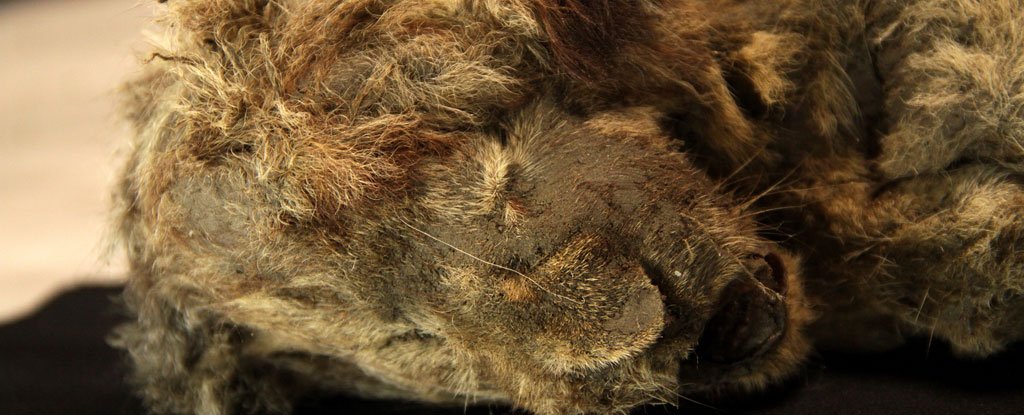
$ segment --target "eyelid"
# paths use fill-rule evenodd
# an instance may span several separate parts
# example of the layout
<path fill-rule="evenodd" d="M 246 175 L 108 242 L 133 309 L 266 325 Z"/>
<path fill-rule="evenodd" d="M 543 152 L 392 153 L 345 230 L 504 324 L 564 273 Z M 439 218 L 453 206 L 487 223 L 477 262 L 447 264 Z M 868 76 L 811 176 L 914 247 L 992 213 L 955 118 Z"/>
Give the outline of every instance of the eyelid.
<path fill-rule="evenodd" d="M 509 145 L 509 141 L 510 135 L 508 129 L 503 127 L 504 126 L 499 126 L 496 131 L 496 135 L 498 138 L 502 148 L 507 148 Z"/>

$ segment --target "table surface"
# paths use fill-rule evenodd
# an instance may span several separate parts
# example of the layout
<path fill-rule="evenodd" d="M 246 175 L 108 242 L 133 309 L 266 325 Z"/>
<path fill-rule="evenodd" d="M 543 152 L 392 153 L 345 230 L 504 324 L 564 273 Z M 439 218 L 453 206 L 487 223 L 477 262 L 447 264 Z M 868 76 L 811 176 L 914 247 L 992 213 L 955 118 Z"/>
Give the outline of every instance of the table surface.
<path fill-rule="evenodd" d="M 1024 347 L 1018 346 L 996 357 L 982 361 L 966 361 L 952 358 L 947 347 L 937 342 L 931 345 L 923 339 L 893 352 L 874 355 L 847 355 L 823 353 L 812 358 L 803 374 L 787 384 L 764 393 L 742 399 L 731 398 L 709 403 L 714 409 L 687 403 L 680 408 L 648 407 L 637 409 L 636 414 L 703 413 L 818 414 L 1024 414 Z M 111 328 L 124 318 L 112 301 L 120 292 L 120 286 L 85 286 L 63 293 L 29 316 L 0 327 L 0 414 L 139 414 L 142 409 L 123 381 L 125 365 L 119 352 L 106 345 L 104 338 Z M 355 414 L 505 414 L 511 411 L 501 407 L 437 408 L 401 402 L 370 401 L 338 396 L 301 404 L 296 413 L 308 415 L 334 413 Z"/>

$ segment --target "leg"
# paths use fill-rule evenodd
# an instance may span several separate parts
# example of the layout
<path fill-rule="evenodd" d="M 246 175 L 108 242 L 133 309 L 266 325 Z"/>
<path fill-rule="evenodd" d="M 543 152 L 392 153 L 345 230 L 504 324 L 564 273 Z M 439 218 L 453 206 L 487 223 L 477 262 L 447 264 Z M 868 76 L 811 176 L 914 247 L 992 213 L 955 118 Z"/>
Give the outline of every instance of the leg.
<path fill-rule="evenodd" d="M 983 355 L 997 351 L 1008 343 L 1024 338 L 1024 239 L 1024 187 L 1016 176 L 994 167 L 971 166 L 944 173 L 919 176 L 899 183 L 882 193 L 877 200 L 880 210 L 894 215 L 890 228 L 875 240 L 866 254 L 874 257 L 866 261 L 879 261 L 879 271 L 871 282 L 882 305 L 915 331 L 948 339 L 957 350 L 966 354 Z"/>
<path fill-rule="evenodd" d="M 885 91 L 883 134 L 880 140 L 879 170 L 889 178 L 906 177 L 924 173 L 936 173 L 961 162 L 994 160 L 1019 164 L 1024 158 L 1024 93 L 1022 89 L 1024 61 L 1024 4 L 1016 0 L 880 0 L 869 7 L 870 36 L 873 40 L 876 74 L 882 80 Z"/>
<path fill-rule="evenodd" d="M 299 386 L 290 382 L 279 382 L 280 374 L 273 366 L 243 359 L 240 352 L 245 332 L 229 325 L 200 321 L 192 321 L 168 306 L 151 304 L 140 310 L 137 321 L 123 325 L 117 329 L 111 339 L 112 344 L 128 352 L 134 367 L 133 380 L 141 396 L 152 413 L 216 415 L 258 413 L 290 413 L 291 397 L 298 393 Z"/>

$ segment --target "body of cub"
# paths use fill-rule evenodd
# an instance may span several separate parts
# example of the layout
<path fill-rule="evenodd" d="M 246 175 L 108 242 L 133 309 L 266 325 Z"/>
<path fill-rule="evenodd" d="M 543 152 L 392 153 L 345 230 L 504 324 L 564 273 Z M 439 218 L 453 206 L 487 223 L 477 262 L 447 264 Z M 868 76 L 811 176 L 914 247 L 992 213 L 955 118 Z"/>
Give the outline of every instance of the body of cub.
<path fill-rule="evenodd" d="M 1024 336 L 1022 182 L 1024 83 L 1024 9 L 1012 0 L 732 1 L 170 0 L 162 22 L 167 31 L 141 76 L 126 86 L 126 110 L 136 135 L 118 194 L 120 233 L 132 263 L 125 301 L 136 319 L 118 329 L 112 340 L 131 355 L 139 391 L 154 413 L 288 412 L 293 402 L 311 394 L 340 392 L 435 402 L 502 402 L 543 414 L 623 412 L 644 403 L 673 403 L 675 396 L 753 390 L 794 373 L 813 343 L 875 351 L 898 344 L 909 334 L 935 335 L 965 354 L 987 355 Z"/>

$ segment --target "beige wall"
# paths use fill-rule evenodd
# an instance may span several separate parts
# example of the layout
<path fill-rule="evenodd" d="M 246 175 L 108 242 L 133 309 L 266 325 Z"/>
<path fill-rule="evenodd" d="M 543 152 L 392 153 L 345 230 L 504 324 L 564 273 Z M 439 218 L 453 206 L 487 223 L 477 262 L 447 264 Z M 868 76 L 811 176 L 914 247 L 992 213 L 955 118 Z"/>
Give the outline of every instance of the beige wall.
<path fill-rule="evenodd" d="M 123 260 L 115 255 L 108 261 L 102 260 L 109 196 L 109 183 L 117 169 L 115 151 L 125 143 L 126 129 L 119 123 L 114 106 L 114 92 L 120 80 L 135 70 L 138 58 L 145 50 L 138 34 L 156 2 L 129 0 L 25 0 L 0 3 L 0 321 L 14 317 L 43 301 L 61 287 L 84 281 L 119 281 L 123 276 Z"/>

